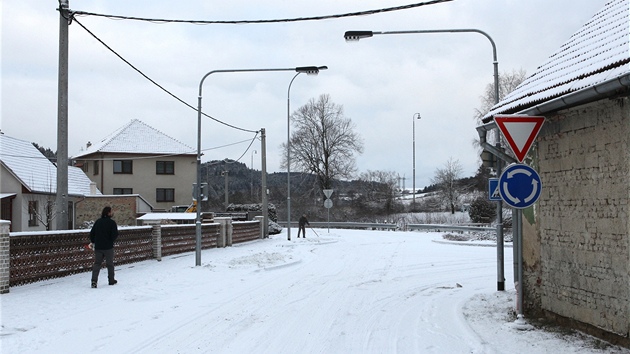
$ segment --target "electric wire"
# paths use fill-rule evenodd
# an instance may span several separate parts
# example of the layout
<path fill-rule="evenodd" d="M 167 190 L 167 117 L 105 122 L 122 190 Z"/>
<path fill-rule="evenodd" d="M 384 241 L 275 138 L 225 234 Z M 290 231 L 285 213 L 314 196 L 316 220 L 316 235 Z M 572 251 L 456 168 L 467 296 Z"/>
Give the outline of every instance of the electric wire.
<path fill-rule="evenodd" d="M 152 159 L 176 156 L 196 154 L 196 149 L 195 151 L 154 155 L 142 157 L 132 157 L 126 158 L 122 157 L 110 158 L 82 158 L 80 157 L 72 159 L 79 161 L 97 161 L 130 160 L 135 160 Z M 243 153 L 235 162 L 241 160 L 249 150 L 258 136 L 258 131 L 253 138 L 239 141 L 219 146 L 202 149 L 201 152 L 215 150 L 248 142 L 249 144 Z M 38 160 L 52 160 L 44 155 L 40 156 L 30 156 L 18 154 L 6 153 L 0 152 L 0 157 L 13 157 Z M 56 161 L 56 156 L 51 159 Z"/>
<path fill-rule="evenodd" d="M 292 18 L 259 20 L 188 20 L 166 19 L 153 19 L 129 16 L 113 15 L 102 14 L 84 11 L 73 11 L 74 15 L 85 16 L 93 16 L 102 17 L 115 20 L 128 20 L 143 21 L 160 24 L 167 23 L 182 23 L 203 25 L 218 24 L 255 24 L 280 23 L 310 21 L 334 19 L 371 15 L 415 8 L 430 5 L 453 1 L 454 0 L 433 0 L 423 2 L 393 7 L 370 10 L 331 15 Z"/>
<path fill-rule="evenodd" d="M 109 46 L 92 32 L 88 29 L 80 22 L 74 17 L 74 21 L 89 34 L 100 43 L 125 63 L 142 76 L 156 86 L 169 95 L 174 98 L 181 103 L 194 110 L 197 111 L 197 108 L 196 108 L 169 91 L 132 64 Z M 218 123 L 222 124 L 231 128 L 246 132 L 253 133 L 258 133 L 258 131 L 250 130 L 238 127 L 222 121 L 211 116 L 201 111 L 201 114 L 213 120 Z"/>

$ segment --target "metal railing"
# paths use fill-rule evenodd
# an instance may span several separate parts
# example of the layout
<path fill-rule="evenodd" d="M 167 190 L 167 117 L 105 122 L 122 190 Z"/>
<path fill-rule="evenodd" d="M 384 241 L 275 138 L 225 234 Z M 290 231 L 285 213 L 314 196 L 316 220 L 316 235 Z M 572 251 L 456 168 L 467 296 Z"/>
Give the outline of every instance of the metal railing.
<path fill-rule="evenodd" d="M 372 223 L 350 222 L 310 222 L 310 225 L 306 225 L 315 228 L 324 228 L 331 227 L 329 228 L 356 229 L 362 229 L 383 230 L 381 229 L 390 230 L 395 230 L 399 228 L 396 224 L 380 223 Z M 298 222 L 291 222 L 291 228 L 298 228 Z M 286 226 L 286 221 L 282 221 L 278 223 L 285 228 Z"/>
<path fill-rule="evenodd" d="M 496 227 L 482 226 L 488 224 L 462 224 L 458 225 L 440 224 L 408 224 L 401 228 L 398 224 L 384 223 L 373 223 L 351 222 L 310 222 L 310 227 L 317 228 L 326 228 L 359 229 L 382 230 L 404 230 L 409 231 L 422 230 L 445 231 L 497 231 Z M 291 228 L 298 228 L 298 222 L 291 222 Z M 286 226 L 286 221 L 282 221 L 278 223 L 285 228 Z"/>
<path fill-rule="evenodd" d="M 407 224 L 407 229 L 411 231 L 416 230 L 424 230 L 447 231 L 497 231 L 496 227 L 479 226 L 471 225 L 457 225 L 435 224 Z"/>

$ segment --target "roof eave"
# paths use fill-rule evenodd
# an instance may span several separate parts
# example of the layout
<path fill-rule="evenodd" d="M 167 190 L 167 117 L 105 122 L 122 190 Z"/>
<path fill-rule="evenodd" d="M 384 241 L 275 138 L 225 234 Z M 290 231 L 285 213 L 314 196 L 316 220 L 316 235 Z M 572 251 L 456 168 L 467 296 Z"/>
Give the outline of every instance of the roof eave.
<path fill-rule="evenodd" d="M 569 108 L 599 100 L 609 98 L 628 95 L 630 91 L 630 72 L 613 79 L 552 99 L 539 104 L 527 107 L 519 107 L 513 110 L 497 111 L 492 115 L 483 119 L 482 122 L 487 123 L 494 120 L 494 115 L 503 114 L 543 115 L 563 109 Z"/>

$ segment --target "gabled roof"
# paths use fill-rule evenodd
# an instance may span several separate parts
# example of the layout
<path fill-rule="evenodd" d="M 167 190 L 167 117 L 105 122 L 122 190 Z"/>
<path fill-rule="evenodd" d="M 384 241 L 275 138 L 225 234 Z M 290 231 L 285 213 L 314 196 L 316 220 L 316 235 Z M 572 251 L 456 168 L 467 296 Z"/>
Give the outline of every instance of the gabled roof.
<path fill-rule="evenodd" d="M 57 181 L 57 167 L 45 157 L 32 143 L 0 134 L 0 162 L 28 191 L 38 193 L 48 193 L 52 194 L 56 193 Z M 90 180 L 81 169 L 74 167 L 68 167 L 68 194 L 76 196 L 90 194 Z M 5 194 L 13 191 L 1 191 Z M 97 189 L 96 194 L 102 194 Z"/>
<path fill-rule="evenodd" d="M 120 128 L 98 142 L 92 145 L 84 151 L 71 158 L 75 159 L 84 156 L 96 153 L 120 153 L 143 154 L 196 154 L 196 150 L 186 145 L 154 128 L 136 119 L 126 125 Z"/>
<path fill-rule="evenodd" d="M 560 109 L 615 95 L 628 90 L 630 71 L 630 0 L 611 0 L 566 42 L 534 73 L 503 99 L 483 118 L 485 122 L 494 115 L 501 114 L 522 113 L 526 110 L 538 105 L 555 100 L 555 104 L 546 106 L 547 111 Z"/>

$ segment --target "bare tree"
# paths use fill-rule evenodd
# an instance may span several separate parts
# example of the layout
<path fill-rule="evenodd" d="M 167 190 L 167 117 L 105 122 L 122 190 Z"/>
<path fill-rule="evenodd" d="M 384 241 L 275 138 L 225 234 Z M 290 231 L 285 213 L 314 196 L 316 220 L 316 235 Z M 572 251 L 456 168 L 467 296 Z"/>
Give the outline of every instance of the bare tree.
<path fill-rule="evenodd" d="M 56 216 L 55 205 L 54 182 L 50 174 L 47 179 L 46 194 L 33 193 L 35 194 L 25 194 L 25 199 L 27 202 L 23 207 L 29 216 L 28 223 L 30 227 L 42 224 L 47 231 L 52 229 L 52 223 Z M 34 184 L 32 180 L 30 184 Z"/>
<path fill-rule="evenodd" d="M 312 173 L 316 175 L 319 186 L 323 189 L 330 189 L 333 179 L 350 178 L 356 172 L 355 161 L 355 155 L 363 152 L 363 146 L 361 138 L 354 130 L 354 125 L 350 118 L 345 117 L 343 113 L 343 107 L 332 102 L 329 95 L 323 93 L 317 100 L 313 99 L 293 113 L 291 117 L 294 128 L 290 139 L 291 167 L 306 173 Z M 286 143 L 282 143 L 282 147 L 285 153 L 282 159 L 283 167 L 287 166 Z"/>
<path fill-rule="evenodd" d="M 377 203 L 388 215 L 396 210 L 396 202 L 398 182 L 397 175 L 395 172 L 387 171 L 369 171 L 360 174 L 359 180 L 363 182 L 363 189 L 360 193 L 364 196 L 365 201 L 369 203 Z"/>
<path fill-rule="evenodd" d="M 28 226 L 37 226 L 41 223 L 47 231 L 51 230 L 53 221 L 56 215 L 54 207 L 54 195 L 49 195 L 42 198 L 41 195 L 32 195 L 25 198 L 27 202 L 24 206 L 24 208 L 27 212 L 29 217 L 28 222 Z"/>
<path fill-rule="evenodd" d="M 457 183 L 461 176 L 463 169 L 459 161 L 460 160 L 454 160 L 451 156 L 444 166 L 445 167 L 436 169 L 435 175 L 432 179 L 432 183 L 438 186 L 438 192 L 441 200 L 449 205 L 452 214 L 455 214 L 455 206 L 457 203 L 462 192 L 461 188 Z"/>
<path fill-rule="evenodd" d="M 526 79 L 526 72 L 523 68 L 518 70 L 514 70 L 510 73 L 505 72 L 499 75 L 499 101 L 512 91 Z M 481 105 L 475 111 L 474 117 L 477 123 L 481 123 L 483 116 L 488 113 L 495 104 L 495 98 L 494 83 L 489 83 L 486 87 L 482 96 L 480 96 Z"/>
<path fill-rule="evenodd" d="M 526 72 L 523 68 L 518 70 L 514 70 L 510 73 L 505 72 L 499 75 L 499 101 L 519 86 L 526 78 Z M 483 118 L 491 109 L 495 104 L 495 98 L 494 83 L 489 83 L 486 87 L 483 94 L 480 98 L 481 106 L 475 109 L 474 118 L 477 124 L 481 124 Z M 474 138 L 473 144 L 477 149 L 481 149 L 479 140 Z M 501 142 L 504 147 L 506 142 Z"/>

